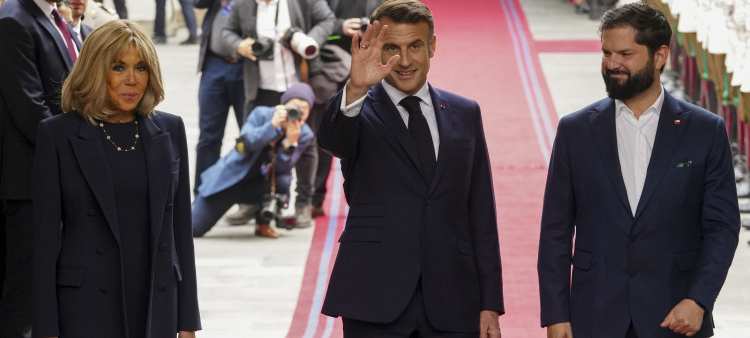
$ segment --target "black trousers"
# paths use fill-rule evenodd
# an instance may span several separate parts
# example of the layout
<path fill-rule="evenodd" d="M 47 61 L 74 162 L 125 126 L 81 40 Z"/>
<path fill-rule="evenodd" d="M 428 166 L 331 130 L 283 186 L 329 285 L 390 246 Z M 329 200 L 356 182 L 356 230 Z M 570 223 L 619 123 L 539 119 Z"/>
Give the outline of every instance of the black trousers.
<path fill-rule="evenodd" d="M 633 326 L 632 321 L 627 332 L 625 338 L 638 338 L 638 337 Z"/>
<path fill-rule="evenodd" d="M 318 161 L 317 168 L 315 173 L 314 190 L 311 205 L 318 207 L 322 207 L 327 191 L 327 187 L 326 185 L 332 164 L 333 157 L 316 145 L 315 150 L 317 151 Z M 314 122 L 316 129 L 322 119 L 323 113 L 319 111 Z"/>
<path fill-rule="evenodd" d="M 33 243 L 33 205 L 31 200 L 4 200 L 7 221 L 6 225 L 7 261 L 7 267 L 2 300 L 0 300 L 0 337 L 5 338 L 31 337 L 32 309 Z"/>
<path fill-rule="evenodd" d="M 0 300 L 1 302 L 3 291 L 3 286 L 5 278 L 6 272 L 7 245 L 6 244 L 6 223 L 7 219 L 5 215 L 5 210 L 4 205 L 0 205 Z"/>
<path fill-rule="evenodd" d="M 373 323 L 343 318 L 343 330 L 344 338 L 457 338 L 479 338 L 479 332 L 449 332 L 439 331 L 432 326 L 429 321 L 426 313 L 421 285 L 421 280 L 410 302 L 400 317 L 391 323 L 385 324 Z M 478 310 L 477 316 L 481 315 Z"/>
<path fill-rule="evenodd" d="M 284 92 L 280 92 L 269 90 L 259 89 L 255 100 L 251 101 L 245 103 L 244 111 L 244 121 L 247 121 L 247 118 L 254 108 L 259 107 L 259 106 L 274 107 L 281 104 L 280 99 Z"/>

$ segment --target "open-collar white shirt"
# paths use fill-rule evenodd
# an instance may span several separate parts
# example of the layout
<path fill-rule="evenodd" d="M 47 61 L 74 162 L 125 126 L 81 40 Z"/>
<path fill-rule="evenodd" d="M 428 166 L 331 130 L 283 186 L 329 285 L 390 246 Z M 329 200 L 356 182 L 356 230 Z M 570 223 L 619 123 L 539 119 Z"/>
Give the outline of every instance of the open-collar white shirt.
<path fill-rule="evenodd" d="M 284 92 L 295 83 L 299 81 L 297 76 L 293 53 L 292 51 L 284 47 L 279 41 L 284 34 L 291 26 L 291 18 L 289 10 L 288 0 L 271 0 L 268 4 L 263 0 L 256 0 L 257 5 L 256 20 L 256 31 L 258 36 L 270 38 L 274 41 L 274 60 L 259 60 L 259 67 L 260 79 L 259 88 L 269 90 L 280 92 Z M 278 25 L 276 22 L 277 10 L 278 12 Z"/>
<path fill-rule="evenodd" d="M 632 111 L 620 100 L 615 100 L 617 147 L 621 171 L 632 213 L 635 215 L 644 185 L 657 131 L 658 123 L 664 100 L 664 90 L 662 86 L 661 94 L 651 106 L 637 119 Z"/>
<path fill-rule="evenodd" d="M 439 132 L 432 100 L 429 90 L 429 84 L 426 82 L 414 96 L 421 98 L 420 107 L 429 127 L 435 150 L 436 158 L 438 157 L 440 143 Z M 405 107 L 401 106 L 400 102 L 409 95 L 388 84 L 384 79 L 381 83 L 389 97 L 398 111 L 408 129 L 409 114 Z M 364 103 L 366 95 L 346 107 L 346 90 L 344 89 L 340 108 L 345 116 L 353 117 L 358 115 Z"/>

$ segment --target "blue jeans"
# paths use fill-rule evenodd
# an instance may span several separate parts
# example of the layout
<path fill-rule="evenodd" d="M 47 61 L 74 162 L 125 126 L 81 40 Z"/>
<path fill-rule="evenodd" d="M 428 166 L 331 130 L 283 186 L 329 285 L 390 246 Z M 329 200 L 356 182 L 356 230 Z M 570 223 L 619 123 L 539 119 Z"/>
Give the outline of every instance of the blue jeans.
<path fill-rule="evenodd" d="M 179 0 L 186 25 L 189 31 L 190 37 L 197 37 L 197 27 L 193 4 L 190 0 Z M 165 27 L 165 14 L 166 0 L 156 0 L 156 15 L 154 25 L 155 37 L 166 38 Z"/>
<path fill-rule="evenodd" d="M 201 185 L 200 174 L 219 160 L 229 108 L 233 107 L 238 126 L 242 127 L 244 112 L 243 108 L 245 100 L 242 63 L 229 63 L 207 51 L 204 71 L 201 78 L 199 89 L 199 124 L 200 134 L 196 150 L 195 191 Z"/>

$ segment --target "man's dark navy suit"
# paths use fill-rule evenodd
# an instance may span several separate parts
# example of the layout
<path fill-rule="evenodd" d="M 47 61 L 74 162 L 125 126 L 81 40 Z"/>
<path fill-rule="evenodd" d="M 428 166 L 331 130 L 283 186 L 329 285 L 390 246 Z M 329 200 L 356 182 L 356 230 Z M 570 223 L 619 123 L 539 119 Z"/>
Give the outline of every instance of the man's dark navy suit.
<path fill-rule="evenodd" d="M 541 322 L 543 326 L 570 321 L 575 338 L 624 337 L 631 322 L 639 338 L 685 337 L 659 326 L 674 306 L 686 298 L 695 300 L 706 309 L 702 327 L 693 337 L 710 337 L 713 333 L 712 310 L 730 267 L 737 244 L 740 221 L 731 154 L 724 120 L 701 108 L 675 99 L 666 92 L 641 198 L 634 216 L 630 208 L 619 162 L 616 134 L 615 103 L 611 98 L 603 100 L 561 119 L 549 167 L 542 219 L 538 266 L 541 303 Z"/>
<path fill-rule="evenodd" d="M 32 252 L 33 230 L 32 181 L 31 177 L 38 125 L 41 120 L 62 113 L 60 95 L 64 80 L 73 63 L 65 42 L 56 27 L 33 0 L 9 0 L 0 7 L 0 198 L 3 202 L 7 216 L 6 230 L 9 255 L 4 295 L 0 305 L 0 337 L 26 337 L 30 334 L 31 322 Z M 69 34 L 80 51 L 81 44 L 71 27 L 66 24 Z"/>
<path fill-rule="evenodd" d="M 500 257 L 494 197 L 490 165 L 479 106 L 473 101 L 448 92 L 429 87 L 438 124 L 440 143 L 434 177 L 426 183 L 416 145 L 399 113 L 382 85 L 371 88 L 359 115 L 347 118 L 340 110 L 342 91 L 330 100 L 319 127 L 318 141 L 321 148 L 341 159 L 345 193 L 350 209 L 322 311 L 326 315 L 377 323 L 390 323 L 401 315 L 414 294 L 421 276 L 424 304 L 430 324 L 440 331 L 475 332 L 479 330 L 479 314 L 483 309 L 504 313 Z"/>

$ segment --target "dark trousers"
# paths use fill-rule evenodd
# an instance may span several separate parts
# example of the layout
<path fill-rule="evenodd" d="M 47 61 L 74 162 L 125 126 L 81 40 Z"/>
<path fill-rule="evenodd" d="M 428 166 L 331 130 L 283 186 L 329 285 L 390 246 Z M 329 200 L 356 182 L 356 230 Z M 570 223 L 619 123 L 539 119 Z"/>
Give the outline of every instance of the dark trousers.
<path fill-rule="evenodd" d="M 311 204 L 317 207 L 322 207 L 327 191 L 327 186 L 326 186 L 329 174 L 331 170 L 333 157 L 323 150 L 316 146 L 316 149 L 318 157 L 318 163 L 315 175 L 314 187 L 314 191 Z M 322 118 L 323 114 L 319 111 L 314 122 L 316 130 Z"/>
<path fill-rule="evenodd" d="M 385 324 L 373 323 L 343 318 L 343 330 L 344 338 L 419 338 L 423 337 L 428 338 L 479 338 L 479 332 L 449 332 L 439 331 L 430 324 L 424 305 L 424 300 L 420 281 L 416 290 L 410 302 L 400 317 L 391 323 Z M 481 315 L 478 310 L 477 316 Z"/>
<path fill-rule="evenodd" d="M 31 337 L 32 308 L 33 242 L 33 205 L 31 200 L 3 200 L 7 219 L 6 230 L 8 254 L 7 267 L 2 300 L 0 302 L 0 337 L 5 338 Z"/>
<path fill-rule="evenodd" d="M 196 194 L 192 207 L 193 237 L 201 237 L 213 227 L 220 219 L 235 203 L 252 204 L 261 204 L 264 195 L 270 191 L 270 182 L 265 180 L 259 173 L 250 178 L 246 178 L 230 188 L 207 197 L 203 197 L 198 194 Z M 277 193 L 282 194 L 288 194 L 289 190 L 289 180 L 277 180 L 276 185 Z M 267 223 L 256 217 L 256 224 L 262 224 Z"/>
<path fill-rule="evenodd" d="M 197 37 L 197 27 L 195 14 L 193 5 L 190 0 L 179 0 L 186 25 L 188 29 L 190 37 Z M 166 0 L 156 0 L 156 15 L 154 25 L 155 37 L 166 38 L 165 28 L 166 6 Z M 126 0 L 118 0 L 123 2 Z"/>
<path fill-rule="evenodd" d="M 118 15 L 120 19 L 127 19 L 128 15 L 127 14 L 127 8 L 125 2 L 125 0 L 113 0 L 116 12 Z M 97 2 L 101 3 L 104 1 L 100 0 L 94 0 Z"/>
<path fill-rule="evenodd" d="M 638 338 L 638 337 L 633 326 L 632 321 L 627 332 L 625 338 Z"/>
<path fill-rule="evenodd" d="M 221 149 L 229 108 L 233 108 L 237 124 L 241 129 L 243 122 L 245 100 L 242 67 L 242 63 L 229 63 L 209 52 L 206 55 L 205 67 L 201 78 L 198 95 L 199 103 L 199 124 L 200 134 L 196 150 L 196 162 L 194 190 L 196 192 L 201 183 L 200 175 L 220 158 Z"/>
<path fill-rule="evenodd" d="M 312 141 L 302 154 L 295 166 L 297 181 L 295 207 L 307 207 L 311 205 L 313 196 L 316 191 L 315 183 L 318 166 L 318 149 L 315 136 Z M 315 104 L 312 108 L 307 120 L 307 124 L 311 128 L 313 135 L 317 134 L 318 123 L 315 123 L 322 114 L 326 106 Z"/>
<path fill-rule="evenodd" d="M 271 90 L 259 89 L 255 100 L 246 102 L 245 107 L 245 121 L 252 111 L 254 109 L 259 106 L 272 107 L 282 104 L 280 101 L 282 96 L 284 92 L 280 92 Z"/>
<path fill-rule="evenodd" d="M 3 291 L 3 287 L 6 274 L 7 261 L 6 260 L 7 256 L 6 233 L 6 223 L 7 219 L 5 215 L 5 210 L 4 205 L 0 204 L 0 300 L 1 302 Z"/>

